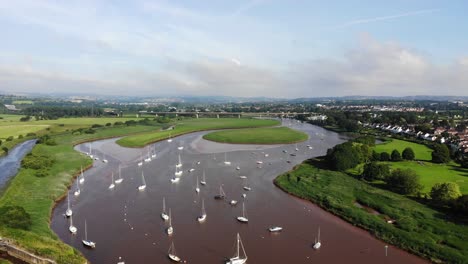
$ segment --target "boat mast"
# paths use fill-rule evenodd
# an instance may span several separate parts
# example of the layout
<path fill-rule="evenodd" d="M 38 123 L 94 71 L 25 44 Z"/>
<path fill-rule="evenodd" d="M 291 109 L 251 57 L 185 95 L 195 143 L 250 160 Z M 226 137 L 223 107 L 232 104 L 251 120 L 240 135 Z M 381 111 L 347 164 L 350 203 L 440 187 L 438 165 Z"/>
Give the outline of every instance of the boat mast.
<path fill-rule="evenodd" d="M 87 223 L 85 219 L 85 241 L 88 241 L 87 234 Z"/>
<path fill-rule="evenodd" d="M 163 212 L 165 215 L 166 211 L 165 198 L 164 196 L 163 198 Z"/>
<path fill-rule="evenodd" d="M 142 179 L 143 185 L 147 186 L 146 185 L 146 183 L 143 172 L 142 173 Z"/>

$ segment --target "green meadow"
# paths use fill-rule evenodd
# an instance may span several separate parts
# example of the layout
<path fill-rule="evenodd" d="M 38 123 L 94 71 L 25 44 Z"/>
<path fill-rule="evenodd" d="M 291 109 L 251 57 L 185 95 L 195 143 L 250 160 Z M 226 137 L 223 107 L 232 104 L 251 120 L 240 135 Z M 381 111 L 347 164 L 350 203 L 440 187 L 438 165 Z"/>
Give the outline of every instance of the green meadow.
<path fill-rule="evenodd" d="M 283 144 L 294 143 L 304 141 L 308 139 L 307 134 L 285 127 L 275 127 L 271 128 L 259 128 L 239 129 L 220 131 L 210 133 L 203 136 L 203 138 L 208 140 L 222 143 L 241 144 Z"/>
<path fill-rule="evenodd" d="M 402 140 L 394 139 L 390 139 L 390 140 L 382 143 L 375 146 L 375 151 L 379 153 L 384 152 L 386 152 L 390 154 L 394 149 L 398 150 L 401 154 L 406 147 L 408 147 L 412 148 L 415 154 L 415 159 L 420 160 L 430 161 L 432 158 L 431 156 L 432 150 L 428 147 L 424 145 L 411 142 Z"/>

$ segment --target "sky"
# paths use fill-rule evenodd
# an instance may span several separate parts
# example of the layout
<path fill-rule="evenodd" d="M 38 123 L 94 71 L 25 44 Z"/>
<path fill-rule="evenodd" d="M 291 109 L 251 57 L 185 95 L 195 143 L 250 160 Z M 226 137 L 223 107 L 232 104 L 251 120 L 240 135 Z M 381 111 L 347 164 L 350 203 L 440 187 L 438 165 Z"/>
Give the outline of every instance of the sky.
<path fill-rule="evenodd" d="M 378 96 L 437 95 L 468 95 L 468 1 L 396 0 L 391 1 L 367 0 L 354 1 L 274 0 L 192 0 L 188 1 L 108 0 L 0 0 L 0 91 L 7 93 L 65 93 L 137 96 L 208 96 L 270 97 L 285 98 L 360 95 Z"/>

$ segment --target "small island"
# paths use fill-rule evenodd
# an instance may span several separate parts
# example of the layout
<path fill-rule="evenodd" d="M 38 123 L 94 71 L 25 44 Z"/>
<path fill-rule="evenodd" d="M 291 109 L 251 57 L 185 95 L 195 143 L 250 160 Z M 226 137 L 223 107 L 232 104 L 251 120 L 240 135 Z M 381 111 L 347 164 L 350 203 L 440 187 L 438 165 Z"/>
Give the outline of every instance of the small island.
<path fill-rule="evenodd" d="M 220 131 L 210 133 L 203 136 L 204 139 L 221 143 L 238 144 L 288 144 L 305 141 L 309 138 L 305 133 L 285 127 L 271 127 L 267 128 L 258 128 L 240 129 Z"/>

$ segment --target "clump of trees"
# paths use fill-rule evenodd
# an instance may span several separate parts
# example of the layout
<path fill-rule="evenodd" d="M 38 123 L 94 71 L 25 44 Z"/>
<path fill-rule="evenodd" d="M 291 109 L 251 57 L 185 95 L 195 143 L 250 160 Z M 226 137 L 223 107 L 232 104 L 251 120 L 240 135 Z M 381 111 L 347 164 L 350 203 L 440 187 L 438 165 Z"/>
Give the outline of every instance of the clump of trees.
<path fill-rule="evenodd" d="M 434 150 L 432 153 L 432 162 L 437 163 L 446 163 L 450 161 L 450 152 L 447 146 L 443 144 L 437 144 L 434 146 Z"/>
<path fill-rule="evenodd" d="M 345 142 L 345 143 L 337 145 L 333 148 L 328 150 L 326 159 L 329 165 L 333 170 L 344 171 L 348 169 L 353 168 L 362 162 L 366 162 L 371 159 L 372 153 L 370 149 L 367 145 L 357 144 L 353 142 Z"/>
<path fill-rule="evenodd" d="M 414 160 L 415 158 L 415 154 L 412 148 L 408 147 L 404 149 L 402 153 L 402 158 L 406 160 Z"/>
<path fill-rule="evenodd" d="M 451 182 L 447 182 L 445 183 L 436 183 L 432 188 L 430 192 L 430 195 L 433 200 L 437 203 L 441 205 L 445 205 L 450 203 L 454 201 L 459 197 L 461 196 L 460 188 L 459 188 L 458 184 Z"/>
<path fill-rule="evenodd" d="M 414 170 L 406 169 L 396 169 L 391 172 L 391 174 L 385 178 L 385 180 L 389 189 L 395 192 L 406 195 L 410 195 L 419 193 L 422 189 L 422 185 L 420 184 L 419 177 Z"/>
<path fill-rule="evenodd" d="M 391 160 L 395 162 L 397 161 L 401 161 L 402 159 L 400 152 L 398 150 L 394 149 L 391 154 Z"/>
<path fill-rule="evenodd" d="M 9 227 L 19 229 L 27 230 L 31 227 L 32 223 L 31 216 L 27 213 L 23 207 L 18 206 L 6 205 L 8 206 L 4 206 L 0 207 L 0 224 Z"/>
<path fill-rule="evenodd" d="M 390 169 L 388 165 L 386 164 L 379 163 L 374 161 L 369 163 L 364 166 L 364 169 L 362 174 L 362 178 L 368 181 L 379 180 L 384 180 L 390 173 Z"/>
<path fill-rule="evenodd" d="M 30 153 L 25 156 L 25 157 L 21 162 L 22 167 L 24 168 L 38 170 L 42 169 L 46 169 L 53 165 L 55 161 L 52 157 L 44 155 L 39 155 L 31 153 Z"/>
<path fill-rule="evenodd" d="M 383 152 L 381 153 L 380 154 L 380 161 L 388 161 L 390 160 L 390 156 L 387 152 Z"/>

